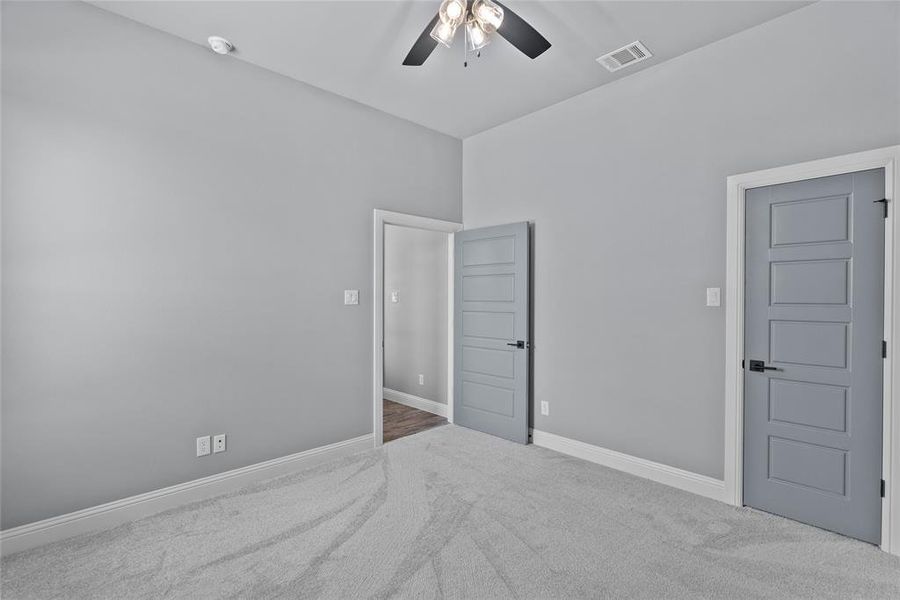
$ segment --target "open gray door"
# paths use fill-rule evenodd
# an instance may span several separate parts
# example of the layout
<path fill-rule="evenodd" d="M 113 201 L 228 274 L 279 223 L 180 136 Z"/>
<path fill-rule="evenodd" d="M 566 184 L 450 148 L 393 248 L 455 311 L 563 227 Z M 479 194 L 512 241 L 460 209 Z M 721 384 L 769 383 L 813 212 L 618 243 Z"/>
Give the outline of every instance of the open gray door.
<path fill-rule="evenodd" d="M 745 398 L 744 403 L 744 501 L 747 505 L 877 544 L 880 540 L 881 523 L 884 218 L 884 171 L 880 169 L 751 189 L 746 196 Z"/>
<path fill-rule="evenodd" d="M 529 232 L 527 222 L 462 231 L 455 234 L 454 368 L 454 423 L 524 444 L 528 442 L 529 322 Z"/>

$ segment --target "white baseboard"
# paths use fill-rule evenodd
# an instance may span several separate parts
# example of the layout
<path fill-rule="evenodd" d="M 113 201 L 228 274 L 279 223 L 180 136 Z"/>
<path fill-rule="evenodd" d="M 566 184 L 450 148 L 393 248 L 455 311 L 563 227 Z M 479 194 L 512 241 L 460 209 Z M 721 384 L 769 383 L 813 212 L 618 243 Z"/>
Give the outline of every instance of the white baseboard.
<path fill-rule="evenodd" d="M 198 479 L 13 528 L 0 532 L 0 552 L 4 556 L 84 533 L 103 530 L 185 504 L 215 496 L 238 489 L 252 482 L 289 473 L 333 459 L 373 448 L 373 434 L 369 433 L 358 437 Z"/>
<path fill-rule="evenodd" d="M 532 442 L 536 445 L 631 474 L 699 495 L 725 502 L 725 488 L 724 481 L 648 460 L 538 430 L 532 430 Z"/>
<path fill-rule="evenodd" d="M 447 418 L 448 414 L 448 406 L 438 402 L 391 389 L 383 388 L 383 397 L 388 400 L 395 402 Z"/>

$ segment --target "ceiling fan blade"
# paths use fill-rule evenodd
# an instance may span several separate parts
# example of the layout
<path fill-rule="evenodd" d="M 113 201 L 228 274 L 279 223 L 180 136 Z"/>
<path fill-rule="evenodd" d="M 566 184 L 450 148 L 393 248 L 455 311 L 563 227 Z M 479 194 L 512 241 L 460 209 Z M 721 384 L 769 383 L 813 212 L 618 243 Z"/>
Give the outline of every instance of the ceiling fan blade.
<path fill-rule="evenodd" d="M 437 41 L 432 38 L 430 34 L 440 15 L 436 15 L 428 24 L 413 45 L 402 64 L 406 66 L 421 66 L 430 55 L 437 45 Z"/>
<path fill-rule="evenodd" d="M 530 58 L 535 59 L 551 47 L 550 42 L 524 20 L 498 1 L 494 0 L 495 4 L 499 5 L 504 11 L 503 21 L 497 32 L 511 44 Z"/>

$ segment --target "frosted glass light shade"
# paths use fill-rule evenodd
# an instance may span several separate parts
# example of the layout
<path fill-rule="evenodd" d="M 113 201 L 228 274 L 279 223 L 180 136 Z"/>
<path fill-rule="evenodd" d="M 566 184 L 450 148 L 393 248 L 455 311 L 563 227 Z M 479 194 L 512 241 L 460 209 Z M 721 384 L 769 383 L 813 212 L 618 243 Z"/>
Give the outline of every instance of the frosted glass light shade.
<path fill-rule="evenodd" d="M 502 8 L 490 0 L 476 0 L 472 8 L 472 12 L 475 19 L 484 31 L 488 33 L 494 32 L 502 25 L 504 14 Z"/>
<path fill-rule="evenodd" d="M 437 23 L 430 33 L 431 37 L 438 42 L 446 47 L 451 47 L 451 46 L 458 24 L 448 24 L 439 19 Z"/>
<path fill-rule="evenodd" d="M 476 20 L 473 19 L 467 23 L 467 46 L 470 51 L 475 51 L 479 50 L 488 44 L 490 41 L 488 34 L 481 27 Z"/>
<path fill-rule="evenodd" d="M 458 26 L 462 23 L 465 17 L 466 9 L 466 0 L 443 0 L 440 6 L 439 11 L 440 20 L 447 25 Z"/>

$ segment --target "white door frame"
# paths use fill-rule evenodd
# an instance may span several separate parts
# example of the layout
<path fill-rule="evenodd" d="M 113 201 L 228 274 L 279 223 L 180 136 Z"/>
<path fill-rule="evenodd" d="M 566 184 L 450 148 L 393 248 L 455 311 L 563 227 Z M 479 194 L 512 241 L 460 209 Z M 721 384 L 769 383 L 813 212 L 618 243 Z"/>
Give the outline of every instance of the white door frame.
<path fill-rule="evenodd" d="M 884 367 L 883 394 L 883 478 L 887 483 L 882 505 L 882 526 L 881 549 L 900 556 L 900 456 L 900 385 L 893 387 L 893 381 L 900 381 L 900 362 L 892 359 L 900 350 L 900 318 L 894 319 L 894 315 L 900 315 L 900 293 L 895 294 L 893 284 L 900 281 L 900 244 L 895 245 L 895 240 L 900 240 L 900 221 L 895 214 L 896 191 L 900 189 L 900 145 L 727 177 L 727 228 L 726 335 L 725 446 L 724 480 L 726 501 L 736 506 L 743 506 L 743 412 L 744 371 L 741 365 L 744 349 L 744 310 L 745 192 L 752 188 L 879 168 L 885 168 L 885 195 L 889 207 L 885 227 L 884 338 L 887 342 L 888 354 Z"/>
<path fill-rule="evenodd" d="M 445 233 L 448 237 L 448 339 L 447 389 L 448 422 L 453 423 L 453 397 L 454 321 L 453 317 L 454 301 L 454 233 L 464 228 L 460 223 L 382 210 L 374 209 L 374 258 L 373 271 L 374 275 L 373 330 L 373 416 L 374 447 L 383 445 L 383 384 L 384 350 L 383 344 L 384 330 L 384 235 L 385 225 L 395 225 Z"/>

